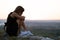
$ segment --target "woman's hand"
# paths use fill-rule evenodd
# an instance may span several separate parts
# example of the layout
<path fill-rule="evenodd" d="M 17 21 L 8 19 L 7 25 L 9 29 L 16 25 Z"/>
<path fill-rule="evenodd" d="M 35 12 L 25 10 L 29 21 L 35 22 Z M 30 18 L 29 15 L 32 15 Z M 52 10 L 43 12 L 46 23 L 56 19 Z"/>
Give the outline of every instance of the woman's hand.
<path fill-rule="evenodd" d="M 25 16 L 20 16 L 20 20 L 23 21 L 25 20 Z"/>

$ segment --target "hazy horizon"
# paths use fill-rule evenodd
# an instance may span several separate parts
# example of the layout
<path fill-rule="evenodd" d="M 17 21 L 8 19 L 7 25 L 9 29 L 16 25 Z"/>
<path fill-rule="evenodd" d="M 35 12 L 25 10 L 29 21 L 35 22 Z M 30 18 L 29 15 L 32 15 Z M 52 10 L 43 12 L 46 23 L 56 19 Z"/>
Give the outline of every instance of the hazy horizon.
<path fill-rule="evenodd" d="M 40 29 L 60 29 L 60 20 L 25 20 L 25 23 L 26 27 L 31 27 L 37 29 L 37 28 Z M 6 21 L 7 20 L 2 20 L 1 18 L 0 22 L 0 26 L 3 26 Z"/>

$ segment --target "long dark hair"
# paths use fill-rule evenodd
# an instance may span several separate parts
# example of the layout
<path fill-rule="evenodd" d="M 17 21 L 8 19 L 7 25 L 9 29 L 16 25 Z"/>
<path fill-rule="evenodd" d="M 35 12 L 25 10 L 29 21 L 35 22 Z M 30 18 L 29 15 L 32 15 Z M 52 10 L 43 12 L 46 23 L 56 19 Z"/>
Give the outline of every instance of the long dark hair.
<path fill-rule="evenodd" d="M 25 9 L 21 6 L 17 6 L 15 10 L 13 11 L 17 13 L 25 11 L 23 10 Z"/>

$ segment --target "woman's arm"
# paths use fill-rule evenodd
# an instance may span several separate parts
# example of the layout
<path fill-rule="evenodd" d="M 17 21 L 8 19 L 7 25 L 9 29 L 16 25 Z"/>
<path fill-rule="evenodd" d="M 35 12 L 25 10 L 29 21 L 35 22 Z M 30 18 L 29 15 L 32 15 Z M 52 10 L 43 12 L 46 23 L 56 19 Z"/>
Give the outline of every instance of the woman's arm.
<path fill-rule="evenodd" d="M 13 12 L 11 15 L 11 17 L 16 17 L 18 19 L 24 19 L 26 17 L 18 15 L 17 13 Z"/>

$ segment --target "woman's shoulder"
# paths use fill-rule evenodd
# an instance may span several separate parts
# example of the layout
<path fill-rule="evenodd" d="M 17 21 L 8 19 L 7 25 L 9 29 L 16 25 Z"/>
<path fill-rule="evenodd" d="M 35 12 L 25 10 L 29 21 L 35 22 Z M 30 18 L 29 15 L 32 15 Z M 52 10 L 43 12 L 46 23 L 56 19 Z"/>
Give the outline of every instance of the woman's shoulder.
<path fill-rule="evenodd" d="M 9 16 L 14 12 L 11 12 L 7 15 Z"/>
<path fill-rule="evenodd" d="M 10 12 L 9 15 L 10 15 L 14 12 Z"/>
<path fill-rule="evenodd" d="M 14 18 L 14 13 L 12 12 L 10 12 L 9 16 L 13 18 Z"/>

